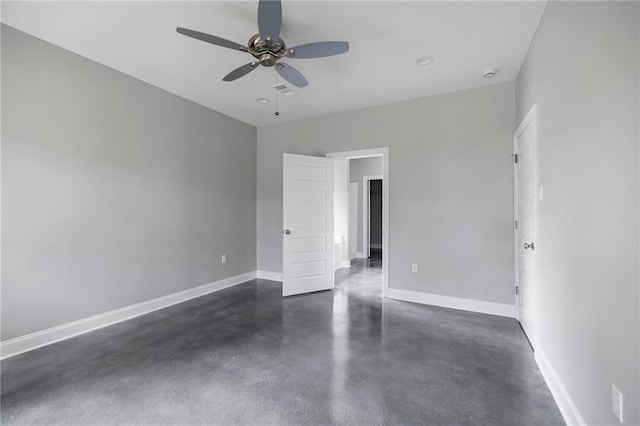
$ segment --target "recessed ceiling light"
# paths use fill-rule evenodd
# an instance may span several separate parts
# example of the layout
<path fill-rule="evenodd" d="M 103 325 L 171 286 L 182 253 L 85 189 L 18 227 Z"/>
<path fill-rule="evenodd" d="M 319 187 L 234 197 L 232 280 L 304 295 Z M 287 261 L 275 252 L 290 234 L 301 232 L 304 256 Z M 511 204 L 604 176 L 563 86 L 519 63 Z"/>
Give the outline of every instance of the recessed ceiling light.
<path fill-rule="evenodd" d="M 416 65 L 421 66 L 425 66 L 431 64 L 434 60 L 435 59 L 431 56 L 428 56 L 420 58 L 416 61 Z"/>
<path fill-rule="evenodd" d="M 486 69 L 483 73 L 483 78 L 485 79 L 489 79 L 493 78 L 497 74 L 497 70 L 495 69 Z"/>
<path fill-rule="evenodd" d="M 257 102 L 261 104 L 266 104 L 270 102 L 270 100 L 266 98 L 260 98 L 256 99 Z"/>

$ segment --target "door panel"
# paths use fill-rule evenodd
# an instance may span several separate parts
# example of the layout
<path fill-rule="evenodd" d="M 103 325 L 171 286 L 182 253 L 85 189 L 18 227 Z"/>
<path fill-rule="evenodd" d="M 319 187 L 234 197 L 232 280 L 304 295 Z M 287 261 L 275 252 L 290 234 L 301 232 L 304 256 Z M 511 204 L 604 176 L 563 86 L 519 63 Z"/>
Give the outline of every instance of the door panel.
<path fill-rule="evenodd" d="M 537 251 L 539 247 L 537 243 L 537 205 L 538 201 L 537 164 L 537 126 L 535 116 L 516 138 L 518 159 L 517 175 L 518 193 L 518 284 L 519 288 L 518 305 L 518 318 L 527 336 L 535 348 L 537 336 L 536 332 L 537 320 Z"/>
<path fill-rule="evenodd" d="M 329 289 L 333 288 L 334 281 L 333 268 L 333 181 L 333 160 L 329 158 L 284 154 L 283 161 L 283 296 L 299 294 Z"/>

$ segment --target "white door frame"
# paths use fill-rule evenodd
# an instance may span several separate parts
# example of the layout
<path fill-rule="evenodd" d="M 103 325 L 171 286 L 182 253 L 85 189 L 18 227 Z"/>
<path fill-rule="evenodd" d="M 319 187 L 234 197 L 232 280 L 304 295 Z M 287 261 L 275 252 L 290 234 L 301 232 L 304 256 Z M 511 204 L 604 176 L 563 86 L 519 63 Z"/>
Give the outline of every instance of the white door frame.
<path fill-rule="evenodd" d="M 383 230 L 382 241 L 383 251 L 382 255 L 383 271 L 383 278 L 382 297 L 388 297 L 389 291 L 389 238 L 390 234 L 389 223 L 389 148 L 387 147 L 351 151 L 330 153 L 326 154 L 327 157 L 337 159 L 352 159 L 374 157 L 382 157 L 383 167 L 382 175 L 383 185 L 383 217 L 382 224 Z"/>
<path fill-rule="evenodd" d="M 363 192 L 362 224 L 363 222 L 362 228 L 363 236 L 362 234 L 363 253 L 366 259 L 370 257 L 370 180 L 384 180 L 383 175 L 373 175 L 369 176 L 363 176 Z M 383 203 L 384 201 L 384 194 L 383 196 Z"/>
<path fill-rule="evenodd" d="M 536 130 L 536 151 L 539 152 L 538 135 L 538 121 L 537 104 L 534 104 L 523 119 L 514 133 L 513 140 L 513 149 L 514 155 L 518 155 L 518 140 L 529 126 L 535 126 Z M 515 295 L 516 317 L 519 322 L 520 318 L 519 297 L 518 291 L 519 281 L 519 252 L 520 248 L 519 235 L 519 230 L 514 226 L 514 291 Z M 535 287 L 534 296 L 535 300 L 534 313 L 534 335 L 530 342 L 535 350 L 535 346 L 539 341 L 540 298 L 539 281 L 537 281 Z M 514 162 L 514 224 L 519 220 L 519 192 L 518 183 L 519 165 Z M 538 277 L 539 261 L 539 255 L 542 245 L 539 238 L 539 226 L 536 226 L 535 234 L 536 266 L 536 281 Z M 535 172 L 536 178 L 536 201 L 540 202 L 540 189 L 538 160 L 536 160 L 536 168 Z M 536 155 L 536 159 L 539 159 L 539 155 Z"/>

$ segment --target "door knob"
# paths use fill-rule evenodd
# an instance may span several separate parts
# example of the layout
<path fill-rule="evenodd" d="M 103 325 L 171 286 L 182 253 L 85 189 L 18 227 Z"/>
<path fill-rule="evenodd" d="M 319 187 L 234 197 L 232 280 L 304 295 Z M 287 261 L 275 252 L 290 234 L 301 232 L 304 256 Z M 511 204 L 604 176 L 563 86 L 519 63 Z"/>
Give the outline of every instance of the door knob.
<path fill-rule="evenodd" d="M 530 243 L 524 243 L 523 246 L 525 250 L 528 249 L 535 250 L 534 243 L 532 242 Z"/>
<path fill-rule="evenodd" d="M 291 233 L 292 232 L 288 229 L 286 230 L 284 230 L 283 233 L 287 235 L 290 235 Z"/>

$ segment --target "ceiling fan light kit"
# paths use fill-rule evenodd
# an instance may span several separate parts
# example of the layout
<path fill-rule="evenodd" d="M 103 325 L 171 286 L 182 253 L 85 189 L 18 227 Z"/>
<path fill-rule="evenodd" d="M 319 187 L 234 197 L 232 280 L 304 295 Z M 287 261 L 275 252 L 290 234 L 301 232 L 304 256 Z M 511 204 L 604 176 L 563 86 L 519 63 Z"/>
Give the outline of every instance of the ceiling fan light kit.
<path fill-rule="evenodd" d="M 288 48 L 285 43 L 280 37 L 280 33 L 282 21 L 282 8 L 280 0 L 260 0 L 258 6 L 258 21 L 259 33 L 252 36 L 246 46 L 219 37 L 196 31 L 178 27 L 177 32 L 186 36 L 223 47 L 251 54 L 254 60 L 232 71 L 224 77 L 222 81 L 234 81 L 256 69 L 260 65 L 268 68 L 273 67 L 277 73 L 290 83 L 299 88 L 305 87 L 308 83 L 305 77 L 294 67 L 284 62 L 280 62 L 282 58 L 295 59 L 318 58 L 336 55 L 348 52 L 349 48 L 349 43 L 345 41 L 327 41 L 310 43 Z"/>

